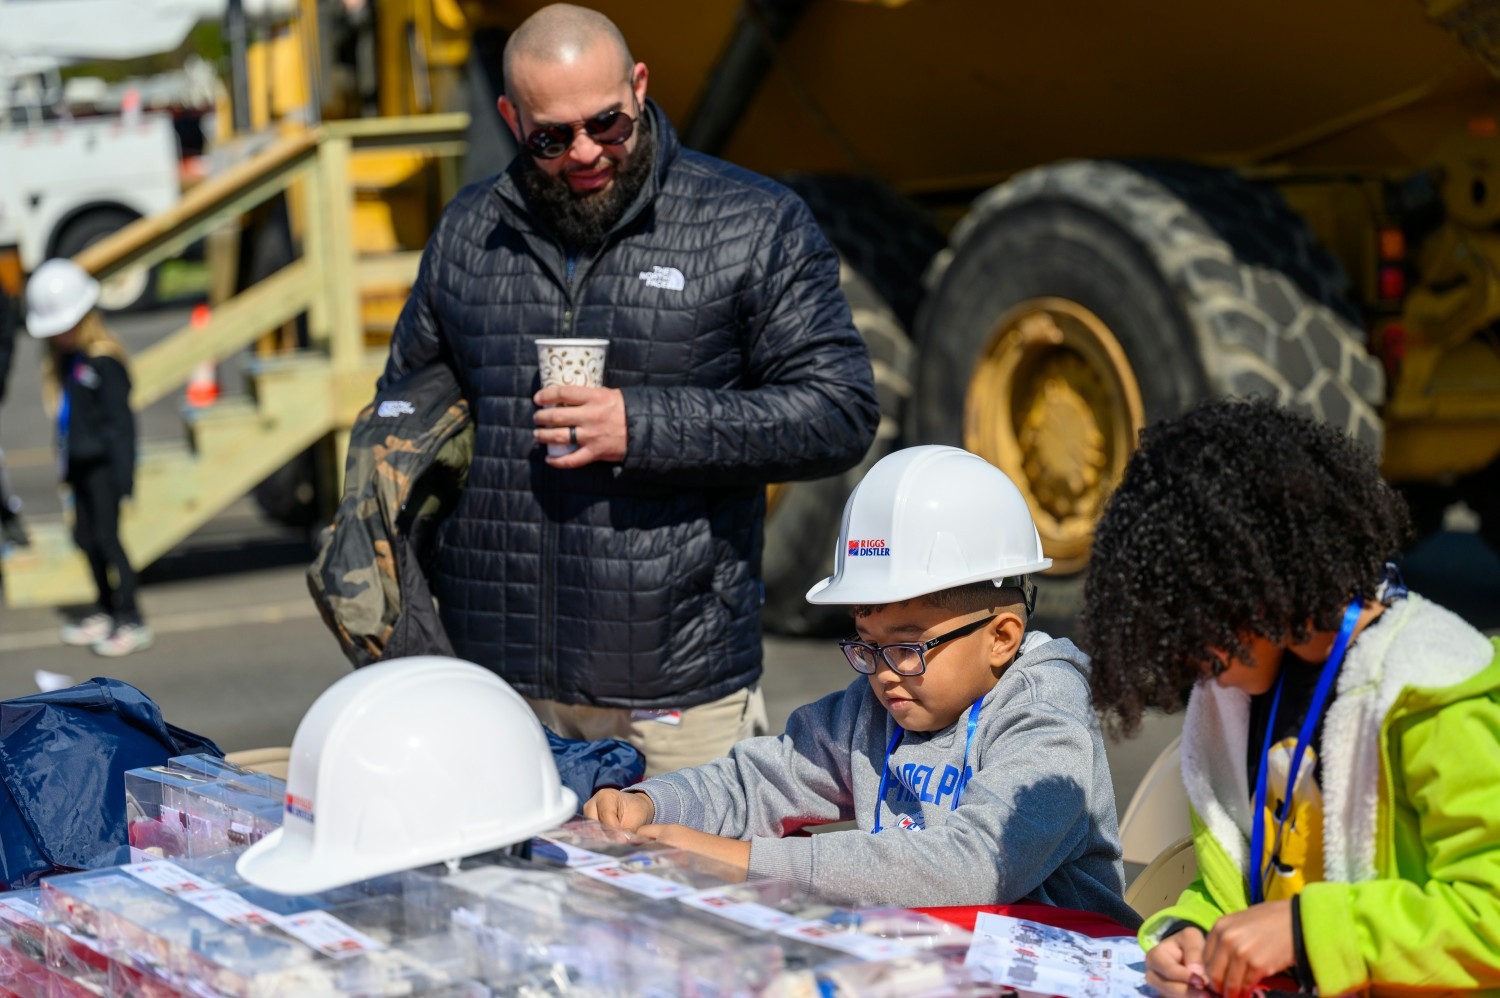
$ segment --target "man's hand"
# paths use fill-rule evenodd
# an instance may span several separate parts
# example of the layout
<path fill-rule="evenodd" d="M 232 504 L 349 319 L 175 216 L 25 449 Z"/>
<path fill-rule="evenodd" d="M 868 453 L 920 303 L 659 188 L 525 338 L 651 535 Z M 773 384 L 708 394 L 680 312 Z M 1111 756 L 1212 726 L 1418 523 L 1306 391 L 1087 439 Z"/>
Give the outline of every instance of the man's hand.
<path fill-rule="evenodd" d="M 594 794 L 584 806 L 583 815 L 607 826 L 620 828 L 634 833 L 654 819 L 654 805 L 649 796 L 643 793 L 604 789 Z"/>
<path fill-rule="evenodd" d="M 1210 986 L 1226 998 L 1239 998 L 1248 994 L 1265 978 L 1285 970 L 1294 964 L 1295 957 L 1290 900 L 1279 900 L 1255 905 L 1245 910 L 1224 916 L 1217 920 L 1205 944 L 1203 961 Z"/>
<path fill-rule="evenodd" d="M 578 468 L 596 461 L 616 463 L 624 459 L 628 443 L 628 432 L 622 391 L 618 389 L 571 386 L 549 386 L 534 395 L 534 402 L 540 407 L 533 417 L 537 427 L 534 436 L 539 443 L 565 445 L 575 441 L 579 449 L 569 454 L 547 458 L 547 464 L 557 468 Z M 576 440 L 570 439 L 569 427 L 573 429 Z"/>
<path fill-rule="evenodd" d="M 1206 978 L 1204 964 L 1205 935 L 1199 928 L 1191 925 L 1164 939 L 1146 954 L 1146 982 L 1167 998 L 1198 998 L 1206 993 Z"/>
<path fill-rule="evenodd" d="M 742 882 L 747 878 L 750 855 L 750 843 L 699 831 L 681 825 L 669 824 L 664 825 L 648 824 L 637 829 L 638 834 L 664 844 L 706 856 L 723 864 L 734 872 L 732 882 Z"/>

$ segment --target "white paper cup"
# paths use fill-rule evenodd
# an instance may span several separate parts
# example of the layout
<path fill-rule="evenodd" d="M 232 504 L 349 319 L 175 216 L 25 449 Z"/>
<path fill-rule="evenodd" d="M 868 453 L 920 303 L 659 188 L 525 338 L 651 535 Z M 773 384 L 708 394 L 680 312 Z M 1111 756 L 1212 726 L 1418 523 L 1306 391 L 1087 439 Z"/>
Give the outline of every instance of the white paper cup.
<path fill-rule="evenodd" d="M 609 343 L 607 339 L 554 338 L 536 340 L 541 387 L 560 385 L 603 388 L 603 379 Z M 548 456 L 561 456 L 575 451 L 577 447 L 571 444 L 547 444 Z"/>

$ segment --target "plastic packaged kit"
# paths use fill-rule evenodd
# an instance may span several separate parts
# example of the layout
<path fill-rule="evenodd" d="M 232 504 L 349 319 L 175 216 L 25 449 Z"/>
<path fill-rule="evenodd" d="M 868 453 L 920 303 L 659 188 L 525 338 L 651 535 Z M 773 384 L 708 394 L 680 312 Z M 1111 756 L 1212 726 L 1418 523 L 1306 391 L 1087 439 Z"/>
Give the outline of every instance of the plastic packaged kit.
<path fill-rule="evenodd" d="M 269 998 L 354 994 L 367 996 L 460 995 L 472 987 L 471 963 L 462 939 L 451 931 L 448 915 L 456 897 L 434 879 L 406 873 L 307 898 L 272 895 L 231 879 L 228 863 L 182 864 L 159 862 L 50 878 L 43 887 L 42 916 L 58 924 L 48 932 L 48 962 L 101 994 L 168 995 L 191 991 L 194 995 Z M 87 939 L 100 959 L 93 963 L 70 958 L 60 944 L 53 964 L 53 937 Z"/>
<path fill-rule="evenodd" d="M 672 851 L 672 847 L 661 845 L 652 840 L 588 819 L 578 818 L 528 841 L 527 857 L 540 864 L 573 867 L 605 863 L 641 854 L 666 851 Z"/>
<path fill-rule="evenodd" d="M 530 868 L 519 863 L 463 871 L 447 881 L 472 895 L 453 915 L 454 926 L 469 939 L 482 980 L 499 995 L 762 995 L 784 969 L 782 947 L 776 940 L 695 919 L 691 911 L 661 904 L 652 909 L 633 902 L 630 894 L 611 891 L 593 896 L 575 891 L 576 881 L 556 870 Z M 624 903 L 615 908 L 599 902 L 612 897 Z"/>
<path fill-rule="evenodd" d="M 176 757 L 165 767 L 140 768 L 125 773 L 127 827 L 133 860 L 142 861 L 151 859 L 201 858 L 248 846 L 281 825 L 285 783 L 263 774 L 249 773 L 209 756 Z"/>
<path fill-rule="evenodd" d="M 39 908 L 40 888 L 30 888 L 22 890 L 0 894 L 0 990 L 24 998 L 90 998 L 96 993 L 75 984 L 48 968 L 46 960 L 46 927 Z"/>

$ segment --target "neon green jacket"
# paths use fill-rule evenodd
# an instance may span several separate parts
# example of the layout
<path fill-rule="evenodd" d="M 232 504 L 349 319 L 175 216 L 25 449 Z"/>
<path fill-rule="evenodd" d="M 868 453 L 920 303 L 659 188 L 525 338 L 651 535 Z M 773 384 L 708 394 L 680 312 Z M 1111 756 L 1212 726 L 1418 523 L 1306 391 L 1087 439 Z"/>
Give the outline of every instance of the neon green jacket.
<path fill-rule="evenodd" d="M 1500 639 L 1488 640 L 1456 615 L 1414 594 L 1396 602 L 1350 646 L 1324 726 L 1321 758 L 1324 807 L 1324 881 L 1307 885 L 1300 900 L 1304 947 L 1321 995 L 1355 991 L 1500 989 Z M 1252 806 L 1246 771 L 1249 697 L 1241 691 L 1200 683 L 1189 702 L 1182 743 L 1184 780 L 1193 809 L 1192 828 L 1200 875 L 1175 905 L 1149 918 L 1139 939 L 1149 949 L 1170 923 L 1181 918 L 1209 930 L 1220 915 L 1248 907 L 1247 875 Z"/>

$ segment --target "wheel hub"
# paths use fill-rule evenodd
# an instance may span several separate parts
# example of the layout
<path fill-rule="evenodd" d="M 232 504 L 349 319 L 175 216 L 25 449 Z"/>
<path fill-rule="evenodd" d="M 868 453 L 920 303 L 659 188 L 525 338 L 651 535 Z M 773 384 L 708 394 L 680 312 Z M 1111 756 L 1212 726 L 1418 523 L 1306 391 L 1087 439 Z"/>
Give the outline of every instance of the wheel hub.
<path fill-rule="evenodd" d="M 965 403 L 965 446 L 1000 467 L 1014 480 L 1026 498 L 1055 573 L 1074 573 L 1086 565 L 1094 525 L 1109 493 L 1118 481 L 1145 418 L 1139 387 L 1123 349 L 1109 327 L 1089 309 L 1062 298 L 1038 298 L 1021 302 L 1002 316 L 976 364 Z"/>

